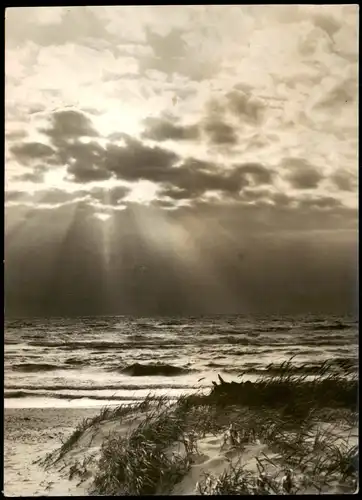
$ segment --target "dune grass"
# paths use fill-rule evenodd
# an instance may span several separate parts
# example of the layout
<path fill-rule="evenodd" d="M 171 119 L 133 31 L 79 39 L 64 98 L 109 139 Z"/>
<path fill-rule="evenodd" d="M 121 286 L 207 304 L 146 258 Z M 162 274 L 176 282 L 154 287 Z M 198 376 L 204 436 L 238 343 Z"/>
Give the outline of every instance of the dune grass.
<path fill-rule="evenodd" d="M 132 414 L 141 413 L 151 408 L 155 411 L 169 403 L 167 396 L 160 396 L 160 397 L 149 394 L 143 400 L 138 403 L 130 405 L 128 404 L 123 404 L 115 406 L 106 406 L 101 408 L 100 413 L 90 418 L 84 418 L 76 427 L 70 436 L 63 442 L 61 447 L 57 450 L 48 454 L 41 462 L 43 466 L 49 467 L 56 464 L 58 462 L 64 457 L 69 450 L 71 450 L 88 429 L 96 429 L 102 422 L 122 419 L 126 416 Z"/>
<path fill-rule="evenodd" d="M 147 414 L 139 426 L 126 437 L 109 436 L 103 444 L 97 473 L 94 480 L 94 487 L 96 494 L 117 495 L 138 495 L 162 493 L 169 493 L 174 485 L 188 472 L 191 462 L 189 453 L 182 457 L 175 454 L 168 455 L 166 451 L 169 446 L 182 437 L 185 431 L 185 422 L 178 414 L 173 412 L 171 406 L 163 410 L 156 409 Z"/>
<path fill-rule="evenodd" d="M 318 493 L 332 491 L 354 492 L 357 482 L 358 448 L 350 444 L 347 438 L 342 439 L 341 428 L 351 429 L 357 424 L 357 375 L 351 367 L 349 373 L 337 373 L 330 363 L 323 364 L 314 380 L 308 380 L 289 361 L 279 366 L 278 375 L 264 376 L 254 382 L 226 382 L 219 376 L 220 383 L 215 383 L 209 394 L 195 394 L 181 397 L 175 402 L 150 396 L 137 405 L 104 408 L 96 417 L 82 422 L 54 456 L 47 458 L 52 465 L 65 456 L 87 429 L 96 427 L 106 421 L 120 420 L 128 415 L 143 415 L 139 425 L 126 435 L 111 433 L 102 444 L 91 488 L 91 494 L 116 496 L 121 495 L 170 494 L 198 459 L 198 441 L 208 435 L 225 436 L 220 452 L 227 455 L 232 449 L 241 458 L 245 449 L 256 443 L 265 445 L 271 454 L 257 457 L 257 471 L 246 470 L 242 463 L 230 460 L 224 471 L 217 477 L 206 471 L 196 487 L 195 494 L 279 494 Z M 79 476 L 88 474 L 83 464 Z M 175 444 L 183 445 L 175 452 Z"/>

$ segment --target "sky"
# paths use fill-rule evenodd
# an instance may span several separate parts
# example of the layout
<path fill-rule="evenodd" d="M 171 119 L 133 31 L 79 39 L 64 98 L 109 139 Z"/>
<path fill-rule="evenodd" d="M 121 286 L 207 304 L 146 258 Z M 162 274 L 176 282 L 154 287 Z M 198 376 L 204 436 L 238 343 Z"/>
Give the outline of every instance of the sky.
<path fill-rule="evenodd" d="M 5 310 L 7 315 L 60 315 L 125 314 L 144 315 L 260 313 L 348 313 L 357 308 L 358 195 L 358 5 L 283 5 L 210 6 L 50 7 L 7 8 L 5 24 Z"/>

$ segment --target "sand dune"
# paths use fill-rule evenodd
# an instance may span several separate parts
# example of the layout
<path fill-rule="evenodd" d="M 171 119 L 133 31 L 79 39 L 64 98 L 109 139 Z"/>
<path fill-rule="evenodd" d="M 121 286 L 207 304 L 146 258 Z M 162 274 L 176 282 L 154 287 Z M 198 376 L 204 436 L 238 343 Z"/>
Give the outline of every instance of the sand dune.
<path fill-rule="evenodd" d="M 126 437 L 139 426 L 146 416 L 144 412 L 126 415 L 120 419 L 110 418 L 89 427 L 59 460 L 47 468 L 40 463 L 48 453 L 53 453 L 53 460 L 57 455 L 61 442 L 72 434 L 74 424 L 85 418 L 92 418 L 98 410 L 80 409 L 76 410 L 66 409 L 29 409 L 25 411 L 6 410 L 5 473 L 5 496 L 59 496 L 90 495 L 101 452 L 101 447 L 109 435 L 116 437 Z M 231 466 L 243 465 L 244 470 L 257 477 L 258 473 L 258 461 L 266 456 L 271 461 L 266 463 L 265 470 L 266 474 L 275 475 L 276 466 L 279 462 L 278 454 L 273 451 L 268 444 L 262 442 L 258 439 L 242 446 L 234 445 L 225 431 L 217 433 L 206 433 L 194 442 L 194 458 L 186 475 L 172 488 L 171 495 L 186 495 L 197 494 L 198 484 L 203 481 L 206 473 L 216 478 Z M 178 441 L 165 451 L 171 457 L 174 453 L 183 458 L 186 454 L 185 442 Z M 339 428 L 337 433 L 341 441 L 348 437 L 350 446 L 357 443 L 357 428 L 353 433 Z M 325 424 L 319 427 L 336 432 L 336 427 L 331 428 L 331 424 Z"/>
<path fill-rule="evenodd" d="M 327 379 L 324 372 L 311 383 L 301 377 L 295 378 L 292 365 L 287 363 L 283 374 L 275 378 L 265 378 L 255 382 L 227 382 L 220 376 L 209 394 L 201 393 L 181 396 L 172 402 L 168 397 L 149 396 L 135 404 L 104 407 L 100 409 L 39 409 L 5 410 L 5 492 L 6 496 L 73 495 L 98 495 L 119 496 L 153 494 L 237 494 L 334 493 L 355 491 L 358 466 L 358 446 L 357 415 L 355 410 L 356 378 L 343 378 L 330 371 Z"/>

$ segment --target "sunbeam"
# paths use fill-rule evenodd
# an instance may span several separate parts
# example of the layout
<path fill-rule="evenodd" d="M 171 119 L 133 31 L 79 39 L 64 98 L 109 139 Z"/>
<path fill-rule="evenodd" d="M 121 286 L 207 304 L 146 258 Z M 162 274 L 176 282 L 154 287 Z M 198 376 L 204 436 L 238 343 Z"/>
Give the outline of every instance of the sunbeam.
<path fill-rule="evenodd" d="M 213 249 L 201 244 L 198 237 L 201 228 L 196 220 L 191 224 L 185 224 L 182 220 L 178 220 L 165 211 L 154 207 L 138 207 L 133 208 L 133 213 L 135 224 L 143 242 L 153 252 L 157 252 L 164 257 L 165 263 L 169 258 L 174 264 L 173 268 L 178 282 L 184 285 L 185 294 L 190 287 L 185 287 L 185 283 L 193 283 L 193 287 L 200 288 L 200 294 L 197 299 L 202 307 L 206 307 L 207 302 L 213 301 L 216 305 L 221 301 L 229 304 L 230 309 L 236 308 L 237 303 L 222 273 L 218 269 Z M 207 289 L 207 297 L 205 294 Z"/>

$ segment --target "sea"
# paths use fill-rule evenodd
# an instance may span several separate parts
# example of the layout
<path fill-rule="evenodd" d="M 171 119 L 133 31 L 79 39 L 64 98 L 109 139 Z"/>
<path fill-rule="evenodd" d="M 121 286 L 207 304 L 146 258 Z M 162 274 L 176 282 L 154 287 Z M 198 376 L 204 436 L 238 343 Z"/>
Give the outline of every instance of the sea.
<path fill-rule="evenodd" d="M 150 394 L 176 399 L 180 394 L 208 391 L 219 374 L 227 381 L 254 380 L 262 375 L 275 374 L 279 365 L 293 357 L 293 366 L 310 377 L 327 360 L 342 373 L 346 363 L 358 367 L 358 321 L 356 317 L 315 315 L 293 316 L 254 316 L 233 315 L 227 316 L 179 317 L 139 317 L 119 316 L 35 319 L 5 319 L 4 359 L 5 363 L 4 382 L 5 408 L 54 407 L 89 407 L 113 404 L 130 404 Z"/>

